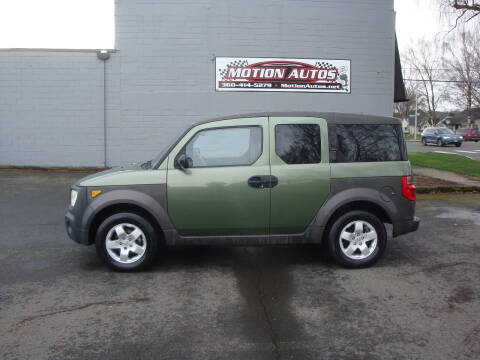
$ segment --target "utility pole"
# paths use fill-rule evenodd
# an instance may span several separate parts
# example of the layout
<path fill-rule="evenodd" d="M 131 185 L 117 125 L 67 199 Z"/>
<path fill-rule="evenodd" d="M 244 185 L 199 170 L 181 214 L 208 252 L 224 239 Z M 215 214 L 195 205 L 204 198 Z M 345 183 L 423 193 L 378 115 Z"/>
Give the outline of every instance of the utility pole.
<path fill-rule="evenodd" d="M 415 105 L 415 121 L 414 136 L 414 140 L 417 140 L 417 127 L 418 109 L 418 95 L 416 92 Z"/>

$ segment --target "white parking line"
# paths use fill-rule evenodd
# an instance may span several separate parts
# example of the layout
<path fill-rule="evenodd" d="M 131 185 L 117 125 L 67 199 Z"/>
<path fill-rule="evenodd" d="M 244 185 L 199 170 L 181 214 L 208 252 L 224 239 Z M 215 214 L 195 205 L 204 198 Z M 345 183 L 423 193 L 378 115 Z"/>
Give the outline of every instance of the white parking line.
<path fill-rule="evenodd" d="M 467 155 L 453 152 L 441 151 L 437 151 L 439 150 L 433 152 L 437 153 L 448 154 L 452 155 L 463 156 L 473 160 L 475 160 L 475 159 Z"/>
<path fill-rule="evenodd" d="M 476 154 L 476 152 L 474 151 L 458 150 L 454 150 L 454 151 L 459 152 L 472 154 Z"/>
<path fill-rule="evenodd" d="M 444 151 L 439 151 L 437 150 L 433 152 L 438 153 L 449 154 L 463 156 L 465 155 L 459 154 L 457 154 L 452 152 Z"/>

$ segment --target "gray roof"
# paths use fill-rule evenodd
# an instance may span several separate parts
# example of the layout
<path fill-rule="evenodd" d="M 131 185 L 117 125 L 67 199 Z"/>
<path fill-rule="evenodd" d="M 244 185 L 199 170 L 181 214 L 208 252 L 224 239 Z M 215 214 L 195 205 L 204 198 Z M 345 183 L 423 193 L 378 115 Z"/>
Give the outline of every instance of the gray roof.
<path fill-rule="evenodd" d="M 326 119 L 327 123 L 342 124 L 401 124 L 401 120 L 391 117 L 372 115 L 344 113 L 330 112 L 264 112 L 262 113 L 251 113 L 220 117 L 205 121 L 199 123 L 205 123 L 217 121 L 243 118 L 266 117 L 313 117 Z"/>

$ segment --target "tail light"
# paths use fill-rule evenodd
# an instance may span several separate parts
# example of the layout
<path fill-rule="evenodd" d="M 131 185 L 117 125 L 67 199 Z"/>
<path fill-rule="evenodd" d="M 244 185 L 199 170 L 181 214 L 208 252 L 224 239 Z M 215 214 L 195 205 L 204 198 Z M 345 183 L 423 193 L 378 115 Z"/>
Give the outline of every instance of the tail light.
<path fill-rule="evenodd" d="M 473 133 L 469 132 L 465 135 L 468 136 L 472 136 L 472 134 Z"/>
<path fill-rule="evenodd" d="M 410 182 L 411 177 L 407 176 L 403 176 L 402 179 L 402 192 L 403 196 L 412 201 L 416 201 L 416 188 L 414 184 L 411 184 L 411 180 Z"/>

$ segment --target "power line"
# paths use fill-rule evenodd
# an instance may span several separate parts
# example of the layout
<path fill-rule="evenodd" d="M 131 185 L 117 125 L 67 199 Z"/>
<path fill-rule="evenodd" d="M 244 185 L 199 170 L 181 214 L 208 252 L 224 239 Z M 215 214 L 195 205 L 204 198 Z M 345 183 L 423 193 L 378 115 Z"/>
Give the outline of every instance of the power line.
<path fill-rule="evenodd" d="M 463 83 L 480 84 L 480 81 L 472 81 L 470 82 L 462 80 L 431 80 L 415 79 L 411 79 L 405 78 L 404 81 L 424 82 L 443 83 Z"/>

